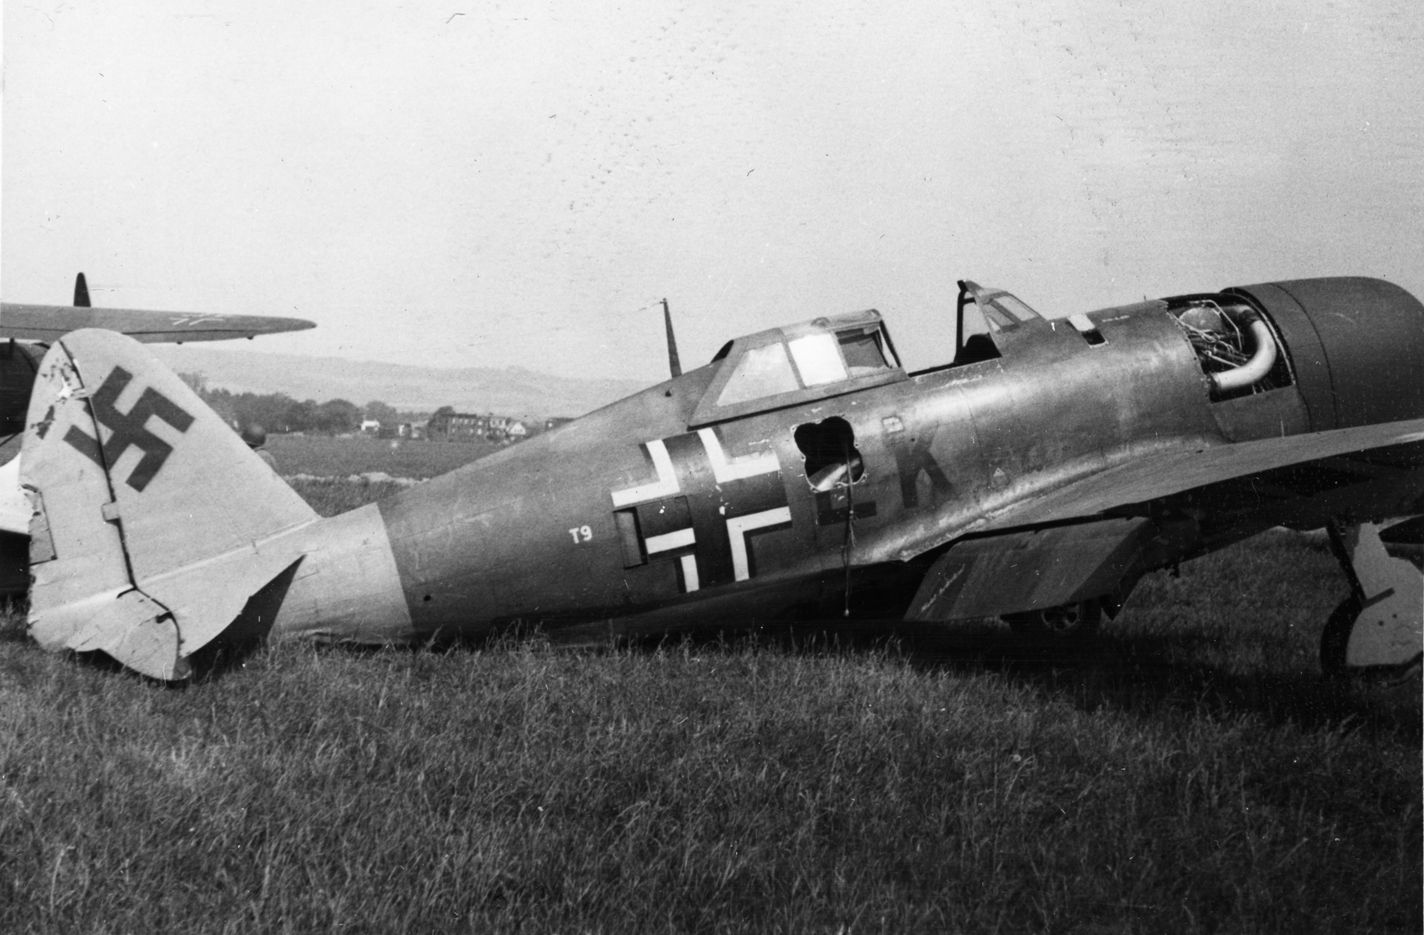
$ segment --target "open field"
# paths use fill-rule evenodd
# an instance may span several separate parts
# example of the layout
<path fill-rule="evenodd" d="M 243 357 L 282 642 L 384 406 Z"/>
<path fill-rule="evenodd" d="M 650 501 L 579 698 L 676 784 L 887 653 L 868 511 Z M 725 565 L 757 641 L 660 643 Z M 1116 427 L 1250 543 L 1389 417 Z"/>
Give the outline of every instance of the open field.
<path fill-rule="evenodd" d="M 527 641 L 445 651 L 358 652 L 286 645 L 260 651 L 240 667 L 178 689 L 37 650 L 12 612 L 0 626 L 0 931 L 687 931 L 1418 932 L 1421 927 L 1421 735 L 1419 685 L 1370 690 L 1321 682 L 1314 662 L 1320 625 L 1345 588 L 1329 552 L 1279 532 L 1149 579 L 1091 649 L 1050 653 L 1026 647 L 992 624 L 887 641 L 834 639 L 804 631 L 722 641 L 570 652 Z M 379 491 L 351 484 L 303 487 L 324 512 Z"/>
<path fill-rule="evenodd" d="M 271 435 L 266 446 L 276 460 L 279 472 L 285 475 L 306 474 L 324 477 L 338 477 L 369 472 L 384 472 L 394 477 L 427 478 L 445 473 L 502 448 L 499 444 L 487 442 L 437 442 L 382 439 L 366 436 L 333 437 L 314 435 Z"/>

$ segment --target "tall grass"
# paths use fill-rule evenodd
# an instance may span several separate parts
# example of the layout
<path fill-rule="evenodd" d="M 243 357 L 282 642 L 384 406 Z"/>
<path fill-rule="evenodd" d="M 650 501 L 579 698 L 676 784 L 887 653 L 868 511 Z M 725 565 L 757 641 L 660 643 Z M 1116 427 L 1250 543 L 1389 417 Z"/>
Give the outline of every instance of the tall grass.
<path fill-rule="evenodd" d="M 1409 932 L 1421 929 L 1420 709 L 1417 685 L 1391 691 L 1326 684 L 1314 672 L 1318 625 L 1343 588 L 1328 553 L 1279 534 L 1184 567 L 1181 579 L 1153 576 L 1092 650 L 1045 653 L 990 625 L 837 645 L 821 635 L 569 652 L 531 641 L 440 651 L 353 652 L 287 644 L 260 651 L 235 668 L 178 689 L 36 649 L 14 613 L 0 624 L 0 931 L 1051 931 Z"/>

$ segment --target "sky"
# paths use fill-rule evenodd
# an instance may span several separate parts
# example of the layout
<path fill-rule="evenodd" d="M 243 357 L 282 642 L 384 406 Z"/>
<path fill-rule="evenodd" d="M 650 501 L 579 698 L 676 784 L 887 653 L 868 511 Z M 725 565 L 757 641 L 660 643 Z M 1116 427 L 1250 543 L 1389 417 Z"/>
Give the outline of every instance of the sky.
<path fill-rule="evenodd" d="M 1101 0 L 882 4 L 844 0 L 749 5 L 711 2 L 413 3 L 150 0 L 140 4 L 36 1 L 4 5 L 4 94 L 0 125 L 0 290 L 7 301 L 65 303 L 82 268 L 96 305 L 310 317 L 317 330 L 242 344 L 250 349 L 443 366 L 518 366 L 567 376 L 661 378 L 667 373 L 658 299 L 671 301 L 684 362 L 703 361 L 733 335 L 830 313 L 879 308 L 910 367 L 937 365 L 950 357 L 956 278 L 1007 288 L 1051 317 L 1166 295 L 1311 275 L 1380 275 L 1424 296 L 1424 7 L 1418 1 L 1138 4 Z"/>

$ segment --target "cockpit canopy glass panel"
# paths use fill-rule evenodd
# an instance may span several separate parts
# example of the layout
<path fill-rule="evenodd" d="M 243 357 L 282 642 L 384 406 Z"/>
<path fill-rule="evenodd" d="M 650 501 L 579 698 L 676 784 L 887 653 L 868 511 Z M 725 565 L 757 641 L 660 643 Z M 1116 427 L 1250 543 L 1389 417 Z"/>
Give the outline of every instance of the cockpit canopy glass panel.
<path fill-rule="evenodd" d="M 982 287 L 972 281 L 962 280 L 957 304 L 959 312 L 958 326 L 963 334 L 967 327 L 964 315 L 965 306 L 971 303 L 976 306 L 990 332 L 999 333 L 1013 330 L 1020 325 L 1042 319 L 1041 315 L 1016 296 L 1003 290 Z"/>
<path fill-rule="evenodd" d="M 838 338 L 850 376 L 860 376 L 881 370 L 899 368 L 899 362 L 894 359 L 894 354 L 886 344 L 881 330 L 848 331 L 840 332 Z"/>
<path fill-rule="evenodd" d="M 741 357 L 718 399 L 718 405 L 729 405 L 794 391 L 800 388 L 788 357 L 785 345 L 778 343 L 751 348 Z"/>
<path fill-rule="evenodd" d="M 824 318 L 738 338 L 712 361 L 721 368 L 693 416 L 694 425 L 811 400 L 901 379 L 904 375 L 877 312 Z"/>
<path fill-rule="evenodd" d="M 993 294 L 981 296 L 978 306 L 991 331 L 998 333 L 1016 328 L 1021 324 L 1033 321 L 1041 317 L 1038 313 L 1017 297 L 1005 292 L 997 292 Z"/>
<path fill-rule="evenodd" d="M 806 386 L 817 386 L 844 380 L 849 376 L 834 335 L 819 332 L 792 339 L 788 343 L 800 375 Z"/>

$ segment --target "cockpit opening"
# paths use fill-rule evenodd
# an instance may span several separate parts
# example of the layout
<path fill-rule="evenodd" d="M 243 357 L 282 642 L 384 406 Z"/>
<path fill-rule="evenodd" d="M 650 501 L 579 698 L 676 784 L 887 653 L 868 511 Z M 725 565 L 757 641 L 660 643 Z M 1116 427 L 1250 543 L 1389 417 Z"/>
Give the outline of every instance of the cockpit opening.
<path fill-rule="evenodd" d="M 1002 356 L 996 336 L 1005 336 L 1015 331 L 1022 325 L 1042 320 L 1042 316 L 1019 298 L 1003 290 L 983 287 L 971 281 L 961 279 L 956 304 L 956 351 L 950 366 L 961 366 L 995 359 Z M 977 313 L 977 321 L 972 320 L 965 314 L 971 305 Z"/>

